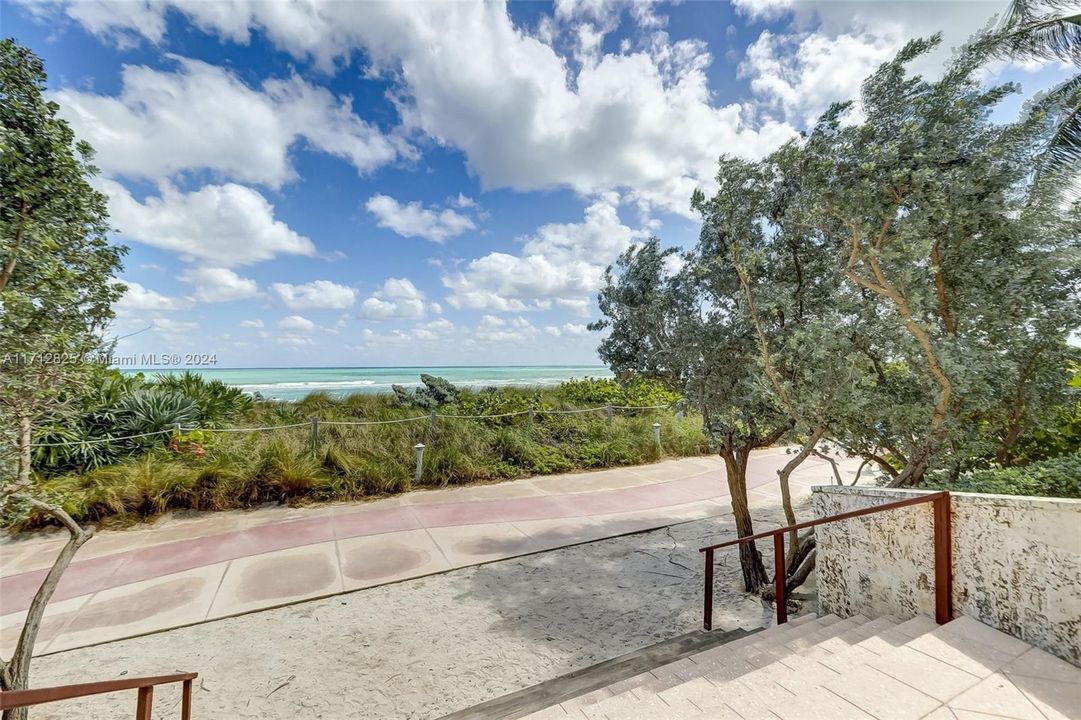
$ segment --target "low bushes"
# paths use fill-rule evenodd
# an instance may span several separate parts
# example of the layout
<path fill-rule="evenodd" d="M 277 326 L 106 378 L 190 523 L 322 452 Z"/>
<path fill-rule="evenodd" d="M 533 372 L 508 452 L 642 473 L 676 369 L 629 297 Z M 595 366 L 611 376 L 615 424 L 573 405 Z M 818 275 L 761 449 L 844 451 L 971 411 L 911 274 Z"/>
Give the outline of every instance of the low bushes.
<path fill-rule="evenodd" d="M 930 486 L 935 488 L 961 492 L 1073 498 L 1081 498 L 1081 452 L 1045 460 L 1018 467 L 998 468 L 974 471 L 964 474 L 956 481 L 948 483 L 942 482 Z"/>

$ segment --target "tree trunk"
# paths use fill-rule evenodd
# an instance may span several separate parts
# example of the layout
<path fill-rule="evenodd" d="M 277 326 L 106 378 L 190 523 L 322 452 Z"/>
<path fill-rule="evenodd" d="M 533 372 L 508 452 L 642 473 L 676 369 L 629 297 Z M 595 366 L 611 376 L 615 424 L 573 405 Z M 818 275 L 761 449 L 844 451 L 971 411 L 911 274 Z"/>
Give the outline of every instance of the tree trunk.
<path fill-rule="evenodd" d="M 738 536 L 745 537 L 754 534 L 752 518 L 750 513 L 747 495 L 746 473 L 749 450 L 722 450 L 721 454 L 725 462 L 728 487 Z M 753 541 L 739 544 L 740 559 L 745 589 L 748 592 L 758 593 L 763 586 L 769 586 L 770 580 L 765 570 L 761 556 Z"/>
<path fill-rule="evenodd" d="M 31 420 L 28 414 L 20 414 L 18 420 L 19 424 L 17 480 L 16 489 L 20 491 L 28 490 L 32 459 L 31 436 Z"/>
<path fill-rule="evenodd" d="M 794 525 L 797 521 L 792 505 L 790 487 L 790 476 L 798 467 L 814 450 L 817 444 L 825 433 L 825 426 L 814 429 L 800 450 L 778 473 L 781 492 L 783 511 L 788 525 Z M 786 575 L 791 573 L 795 570 L 796 558 L 799 554 L 799 539 L 797 531 L 791 531 L 788 536 L 788 550 L 786 556 Z"/>
<path fill-rule="evenodd" d="M 16 496 L 27 501 L 36 508 L 50 513 L 62 523 L 69 532 L 69 539 L 58 555 L 30 604 L 18 641 L 10 661 L 0 661 L 0 688 L 6 691 L 28 689 L 29 671 L 34 648 L 45 610 L 62 576 L 80 547 L 93 536 L 93 529 L 83 529 L 61 508 L 28 497 Z M 29 708 L 17 708 L 3 711 L 2 720 L 27 720 Z"/>

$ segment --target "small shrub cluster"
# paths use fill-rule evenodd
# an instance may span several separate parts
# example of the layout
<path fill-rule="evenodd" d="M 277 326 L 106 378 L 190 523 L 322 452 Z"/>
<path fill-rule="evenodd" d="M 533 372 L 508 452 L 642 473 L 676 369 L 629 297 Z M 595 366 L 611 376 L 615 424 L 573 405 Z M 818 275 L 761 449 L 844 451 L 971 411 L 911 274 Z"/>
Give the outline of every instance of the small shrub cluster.
<path fill-rule="evenodd" d="M 1068 454 L 1018 467 L 996 468 L 972 471 L 963 475 L 956 481 L 932 483 L 929 487 L 953 491 L 995 494 L 1072 498 L 1081 498 L 1081 453 Z"/>

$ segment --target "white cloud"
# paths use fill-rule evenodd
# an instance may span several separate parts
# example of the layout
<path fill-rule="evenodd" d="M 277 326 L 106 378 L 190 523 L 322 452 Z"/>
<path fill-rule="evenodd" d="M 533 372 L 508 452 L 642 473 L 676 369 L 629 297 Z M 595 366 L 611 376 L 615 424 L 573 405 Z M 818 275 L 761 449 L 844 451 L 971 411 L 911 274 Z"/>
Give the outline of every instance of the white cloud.
<path fill-rule="evenodd" d="M 187 170 L 207 169 L 233 179 L 276 187 L 295 177 L 288 150 L 303 138 L 308 147 L 345 159 L 363 173 L 415 152 L 401 140 L 387 135 L 352 112 L 350 97 L 336 97 L 324 88 L 315 86 L 298 77 L 265 80 L 259 90 L 248 86 L 226 69 L 190 59 L 168 56 L 179 65 L 176 71 L 161 71 L 143 66 L 125 66 L 122 72 L 123 90 L 115 97 L 67 88 L 51 94 L 80 138 L 89 141 L 97 151 L 96 161 L 106 175 L 159 180 Z M 137 3 L 116 3 L 117 8 Z"/>
<path fill-rule="evenodd" d="M 538 335 L 538 331 L 528 320 L 519 316 L 510 321 L 491 315 L 484 315 L 473 331 L 473 336 L 478 342 L 486 344 L 520 343 L 535 339 Z"/>
<path fill-rule="evenodd" d="M 597 200 L 586 208 L 583 223 L 554 224 L 543 225 L 525 243 L 518 255 L 494 252 L 469 262 L 462 271 L 443 275 L 442 282 L 450 291 L 447 301 L 456 308 L 485 310 L 497 312 L 516 312 L 539 307 L 551 301 L 579 312 L 586 312 L 590 305 L 590 295 L 600 288 L 605 267 L 635 240 L 644 237 L 644 232 L 633 230 L 620 221 L 617 211 L 618 198 L 610 195 Z"/>
<path fill-rule="evenodd" d="M 416 320 L 424 317 L 426 309 L 425 296 L 412 282 L 404 278 L 388 278 L 378 290 L 362 302 L 359 316 L 371 320 L 386 320 L 395 319 Z"/>
<path fill-rule="evenodd" d="M 208 185 L 191 192 L 180 191 L 168 183 L 162 183 L 159 197 L 149 196 L 142 202 L 137 201 L 126 188 L 114 181 L 104 180 L 98 182 L 108 196 L 111 223 L 128 239 L 177 253 L 185 260 L 202 259 L 221 266 L 244 265 L 270 259 L 280 254 L 313 256 L 317 250 L 311 240 L 295 232 L 283 222 L 274 218 L 274 208 L 258 191 L 236 184 Z"/>
<path fill-rule="evenodd" d="M 355 301 L 357 292 L 355 288 L 324 280 L 318 280 L 309 283 L 297 285 L 286 283 L 272 283 L 271 288 L 285 305 L 293 309 L 345 309 L 351 307 Z"/>
<path fill-rule="evenodd" d="M 546 22 L 536 34 L 514 24 L 504 3 L 405 3 L 383 2 L 274 3 L 243 0 L 210 3 L 161 2 L 162 15 L 168 7 L 188 16 L 199 28 L 238 42 L 248 42 L 250 29 L 260 28 L 277 47 L 329 70 L 364 49 L 369 73 L 388 77 L 405 127 L 422 131 L 441 144 L 461 150 L 484 187 L 510 187 L 518 191 L 567 186 L 585 195 L 624 187 L 633 201 L 689 215 L 688 199 L 695 186 L 711 186 L 718 154 L 761 156 L 794 134 L 793 127 L 770 120 L 752 122 L 740 103 L 715 106 L 705 72 L 712 58 L 700 41 L 669 41 L 648 7 L 630 6 L 643 35 L 621 53 L 603 53 L 599 41 L 612 12 L 576 10 L 575 15 L 607 18 L 596 25 Z M 182 114 L 204 117 L 215 111 L 243 118 L 262 107 L 248 95 L 273 95 L 268 88 L 258 94 L 230 78 L 214 77 L 210 70 L 183 63 L 181 72 L 209 74 L 226 96 L 247 100 L 242 109 L 202 100 L 195 111 L 183 106 Z M 247 172 L 280 181 L 289 175 L 281 150 L 300 130 L 287 124 L 283 132 L 270 120 L 268 148 L 248 148 L 260 162 Z M 122 129 L 116 137 L 139 135 L 142 117 L 133 93 L 130 103 L 105 99 L 120 105 L 97 125 Z M 99 15 L 92 25 L 96 32 L 140 31 L 128 13 L 117 13 L 111 25 Z M 150 69 L 133 69 L 131 84 L 150 97 L 159 77 Z M 174 167 L 201 153 L 178 142 L 175 159 L 159 165 Z M 562 26 L 573 36 L 571 56 L 560 52 Z M 387 162 L 395 150 L 375 141 L 368 144 L 383 148 L 374 161 Z M 228 167 L 237 172 L 246 171 L 227 149 Z M 264 142 L 260 128 L 244 134 L 255 144 Z M 147 32 L 153 42 L 161 30 Z"/>
<path fill-rule="evenodd" d="M 137 282 L 124 279 L 123 284 L 127 286 L 127 290 L 118 302 L 114 304 L 114 308 L 122 314 L 126 313 L 144 311 L 174 311 L 190 309 L 195 302 L 190 297 L 170 297 L 147 288 Z"/>
<path fill-rule="evenodd" d="M 169 318 L 157 317 L 151 321 L 153 331 L 170 343 L 186 342 L 190 337 L 190 334 L 200 328 L 199 322 L 193 321 L 180 321 Z"/>
<path fill-rule="evenodd" d="M 245 320 L 240 322 L 240 327 L 245 328 L 264 328 L 264 322 L 260 319 L 255 320 Z"/>
<path fill-rule="evenodd" d="M 301 337 L 309 335 L 315 331 L 316 327 L 314 322 L 300 315 L 291 315 L 280 320 L 277 325 L 278 329 L 282 332 L 284 336 L 293 337 Z"/>
<path fill-rule="evenodd" d="M 795 0 L 731 0 L 732 5 L 742 14 L 752 19 L 776 19 L 795 6 Z"/>
<path fill-rule="evenodd" d="M 776 35 L 764 30 L 754 43 L 748 47 L 746 58 L 739 67 L 740 76 L 750 78 L 751 89 L 768 107 L 780 109 L 788 120 L 798 125 L 812 125 L 830 104 L 857 98 L 863 80 L 883 62 L 892 57 L 905 41 L 899 26 L 886 24 L 870 29 L 830 37 L 818 32 L 789 35 Z"/>
<path fill-rule="evenodd" d="M 218 267 L 191 267 L 180 275 L 180 279 L 194 286 L 194 296 L 197 300 L 210 303 L 231 301 L 255 297 L 259 295 L 259 290 L 256 281 L 242 277 L 230 269 Z"/>
<path fill-rule="evenodd" d="M 376 194 L 369 199 L 364 207 L 376 217 L 378 226 L 387 228 L 404 237 L 420 237 L 435 242 L 440 243 L 475 227 L 473 221 L 468 217 L 450 209 L 425 208 L 420 202 L 411 202 L 404 204 L 389 196 L 382 194 Z"/>
<path fill-rule="evenodd" d="M 589 331 L 586 325 L 580 324 L 565 323 L 563 326 L 546 326 L 544 331 L 548 334 L 557 337 L 583 337 L 588 335 Z"/>

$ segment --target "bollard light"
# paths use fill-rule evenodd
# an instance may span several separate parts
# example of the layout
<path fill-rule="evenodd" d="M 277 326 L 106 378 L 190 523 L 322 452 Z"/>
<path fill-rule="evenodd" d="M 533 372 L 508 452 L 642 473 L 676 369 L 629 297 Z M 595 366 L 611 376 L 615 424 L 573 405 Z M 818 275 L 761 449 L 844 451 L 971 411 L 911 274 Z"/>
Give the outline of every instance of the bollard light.
<path fill-rule="evenodd" d="M 425 445 L 421 443 L 417 443 L 414 447 L 416 455 L 416 461 L 414 482 L 419 485 L 422 477 L 423 460 Z"/>
<path fill-rule="evenodd" d="M 660 445 L 661 441 L 661 426 L 659 422 L 655 422 L 652 426 L 653 427 L 654 437 L 657 444 Z"/>

